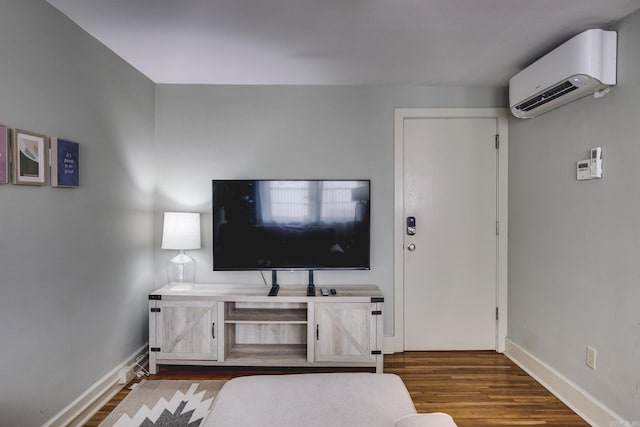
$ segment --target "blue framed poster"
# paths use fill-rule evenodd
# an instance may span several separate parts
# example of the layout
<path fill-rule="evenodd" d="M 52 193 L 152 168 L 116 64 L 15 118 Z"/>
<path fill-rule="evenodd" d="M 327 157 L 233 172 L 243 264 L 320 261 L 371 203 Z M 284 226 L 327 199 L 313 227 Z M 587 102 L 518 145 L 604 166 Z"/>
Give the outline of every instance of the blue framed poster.
<path fill-rule="evenodd" d="M 51 185 L 54 187 L 79 187 L 79 144 L 77 143 L 57 138 L 52 138 L 51 145 Z"/>

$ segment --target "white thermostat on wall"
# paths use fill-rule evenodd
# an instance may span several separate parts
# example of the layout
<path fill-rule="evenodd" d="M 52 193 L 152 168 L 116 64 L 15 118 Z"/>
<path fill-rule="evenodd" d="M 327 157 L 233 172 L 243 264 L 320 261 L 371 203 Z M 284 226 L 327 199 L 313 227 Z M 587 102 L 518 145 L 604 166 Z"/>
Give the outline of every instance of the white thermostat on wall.
<path fill-rule="evenodd" d="M 590 172 L 590 160 L 582 160 L 577 162 L 577 180 L 586 180 L 591 179 Z"/>

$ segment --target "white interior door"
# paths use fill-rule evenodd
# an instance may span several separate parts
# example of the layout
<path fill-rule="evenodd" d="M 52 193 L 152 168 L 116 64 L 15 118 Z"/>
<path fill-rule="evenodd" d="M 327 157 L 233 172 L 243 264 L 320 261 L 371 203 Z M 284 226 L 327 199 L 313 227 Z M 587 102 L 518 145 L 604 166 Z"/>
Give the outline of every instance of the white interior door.
<path fill-rule="evenodd" d="M 498 177 L 496 145 L 497 121 L 496 117 L 480 118 L 417 118 L 404 120 L 404 217 L 415 217 L 415 235 L 404 234 L 404 350 L 463 350 L 496 349 L 497 244 L 497 205 Z"/>

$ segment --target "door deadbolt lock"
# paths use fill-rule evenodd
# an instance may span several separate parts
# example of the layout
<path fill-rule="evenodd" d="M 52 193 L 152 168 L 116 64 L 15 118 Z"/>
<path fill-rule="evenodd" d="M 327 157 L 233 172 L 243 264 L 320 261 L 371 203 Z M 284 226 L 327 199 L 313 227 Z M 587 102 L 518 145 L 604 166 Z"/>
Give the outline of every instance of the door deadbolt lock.
<path fill-rule="evenodd" d="M 415 244 L 412 243 L 408 245 L 407 248 L 410 251 L 414 251 L 416 248 Z"/>
<path fill-rule="evenodd" d="M 408 217 L 407 216 L 406 225 L 406 233 L 409 235 L 415 235 L 416 233 L 416 218 L 412 216 Z"/>

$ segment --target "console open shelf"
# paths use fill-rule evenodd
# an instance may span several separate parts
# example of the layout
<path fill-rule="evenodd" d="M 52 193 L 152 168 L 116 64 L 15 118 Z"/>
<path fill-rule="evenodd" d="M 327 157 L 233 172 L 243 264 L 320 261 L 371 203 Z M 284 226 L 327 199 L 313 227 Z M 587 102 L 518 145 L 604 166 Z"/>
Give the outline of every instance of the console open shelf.
<path fill-rule="evenodd" d="M 225 360 L 229 362 L 237 362 L 255 364 L 266 364 L 270 365 L 275 364 L 279 365 L 284 364 L 306 364 L 307 360 L 307 348 L 306 344 L 234 344 L 226 356 Z"/>
<path fill-rule="evenodd" d="M 275 306 L 270 303 L 264 303 L 264 305 L 251 304 L 250 306 L 243 306 L 242 303 L 228 302 L 225 305 L 225 323 L 288 323 L 307 324 L 307 308 L 306 304 L 297 304 L 293 306 L 285 306 L 286 302 Z"/>

